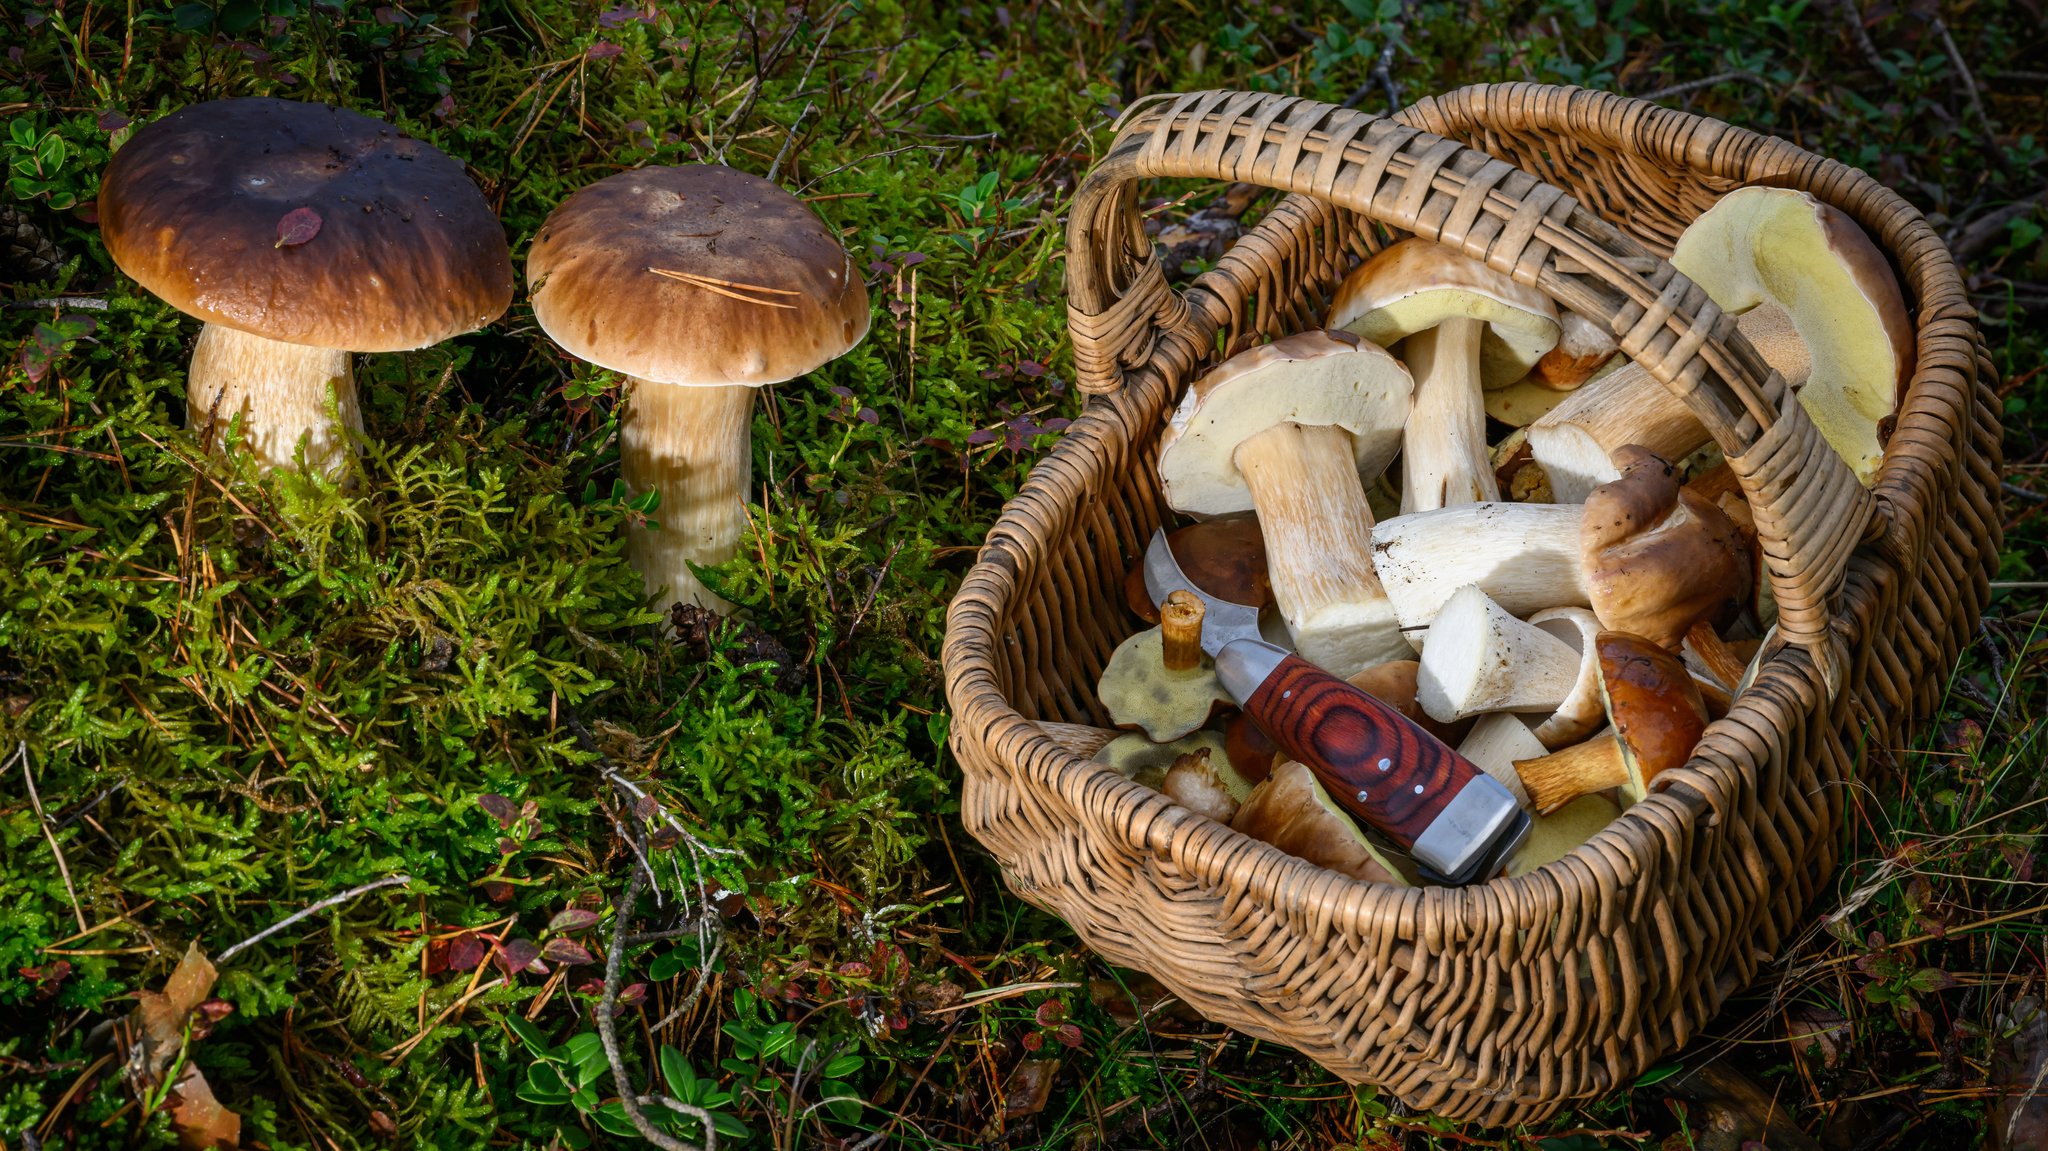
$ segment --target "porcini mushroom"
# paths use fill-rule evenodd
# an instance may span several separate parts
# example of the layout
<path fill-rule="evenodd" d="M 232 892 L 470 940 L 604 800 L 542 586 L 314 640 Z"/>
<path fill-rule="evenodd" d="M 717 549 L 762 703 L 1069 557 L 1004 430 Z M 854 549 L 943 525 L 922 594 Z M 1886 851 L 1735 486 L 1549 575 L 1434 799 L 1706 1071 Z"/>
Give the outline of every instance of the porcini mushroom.
<path fill-rule="evenodd" d="M 1091 759 L 1138 783 L 1156 790 L 1163 789 L 1166 774 L 1181 756 L 1205 751 L 1215 763 L 1227 762 L 1222 736 L 1212 730 L 1200 730 L 1166 743 L 1155 742 L 1138 732 L 1125 733 L 1102 746 Z M 1241 794 L 1249 796 L 1251 785 L 1244 782 Z"/>
<path fill-rule="evenodd" d="M 1367 533 L 1373 521 L 1362 482 L 1381 473 L 1397 449 L 1411 384 L 1407 371 L 1387 353 L 1348 334 L 1316 331 L 1298 334 L 1235 356 L 1211 371 L 1189 390 L 1160 440 L 1159 473 L 1168 506 L 1201 517 L 1257 510 L 1274 598 L 1302 657 L 1341 677 L 1406 652 L 1370 558 Z"/>
<path fill-rule="evenodd" d="M 1162 626 L 1131 635 L 1114 651 L 1099 680 L 1097 694 L 1115 725 L 1138 729 L 1155 742 L 1169 742 L 1200 729 L 1218 712 L 1235 704 L 1216 676 L 1213 665 L 1203 658 L 1190 667 L 1174 668 L 1166 663 L 1167 645 Z"/>
<path fill-rule="evenodd" d="M 1337 806 L 1306 766 L 1289 759 L 1274 769 L 1268 779 L 1253 789 L 1230 824 L 1235 830 L 1317 865 L 1362 881 L 1410 886 L 1396 864 L 1369 842 L 1350 815 Z"/>
<path fill-rule="evenodd" d="M 1614 454 L 1622 475 L 1594 490 L 1586 501 L 1582 545 L 1590 605 L 1605 627 L 1640 635 L 1673 652 L 1698 624 L 1737 607 L 1747 599 L 1751 585 L 1747 545 L 1727 516 L 1706 498 L 1683 488 L 1672 465 L 1641 447 L 1629 445 Z M 1708 626 L 1699 642 L 1715 636 Z"/>
<path fill-rule="evenodd" d="M 1598 637 L 1602 674 L 1602 698 L 1611 726 L 1587 741 L 1540 758 L 1518 761 L 1514 764 L 1537 812 L 1549 814 L 1581 795 L 1616 788 L 1631 804 L 1644 798 L 1658 775 L 1685 762 L 1705 729 L 1706 712 L 1697 687 L 1677 656 L 1640 636 L 1608 631 Z"/>
<path fill-rule="evenodd" d="M 1517 877 L 1562 858 L 1603 830 L 1619 816 L 1620 810 L 1611 800 L 1600 794 L 1581 795 L 1553 813 L 1534 817 L 1528 838 L 1510 857 L 1503 872 L 1508 878 Z"/>
<path fill-rule="evenodd" d="M 1514 767 L 1517 759 L 1541 758 L 1548 750 L 1536 736 L 1525 717 L 1509 712 L 1495 712 L 1477 717 L 1466 736 L 1456 745 L 1457 753 L 1507 788 L 1521 807 L 1530 807 L 1530 799 Z"/>
<path fill-rule="evenodd" d="M 1420 648 L 1423 633 L 1457 588 L 1473 583 L 1509 613 L 1519 616 L 1554 606 L 1586 606 L 1589 602 L 1580 564 L 1580 535 L 1584 509 L 1580 505 L 1484 503 L 1397 516 L 1372 528 L 1372 561 L 1401 627 Z"/>
<path fill-rule="evenodd" d="M 1180 805 L 1219 823 L 1229 824 L 1239 809 L 1242 801 L 1225 778 L 1228 769 L 1227 758 L 1217 755 L 1206 747 L 1178 756 L 1165 774 L 1160 790 Z"/>
<path fill-rule="evenodd" d="M 381 121 L 333 106 L 251 97 L 193 104 L 138 129 L 108 164 L 97 205 L 103 242 L 120 269 L 176 309 L 204 321 L 187 375 L 187 425 L 203 434 L 240 416 L 243 442 L 266 469 L 289 468 L 302 440 L 309 471 L 332 476 L 346 459 L 348 437 L 363 431 L 349 354 L 419 349 L 485 325 L 503 313 L 512 298 L 513 276 L 503 228 L 459 162 Z"/>
<path fill-rule="evenodd" d="M 1221 599 L 1262 609 L 1272 604 L 1271 582 L 1267 572 L 1266 548 L 1256 519 L 1249 516 L 1235 516 L 1195 522 L 1167 533 L 1168 546 L 1182 573 L 1201 591 Z M 1159 612 L 1145 587 L 1142 554 L 1127 568 L 1124 588 L 1127 603 L 1134 613 L 1153 625 L 1159 622 Z"/>
<path fill-rule="evenodd" d="M 1353 271 L 1338 289 L 1329 316 L 1330 326 L 1349 330 L 1386 348 L 1398 343 L 1415 379 L 1412 408 L 1402 446 L 1402 514 L 1499 499 L 1487 455 L 1483 387 L 1503 387 L 1523 377 L 1558 341 L 1561 326 L 1556 308 L 1545 295 L 1451 249 L 1414 237 L 1392 245 Z"/>
<path fill-rule="evenodd" d="M 1347 682 L 1391 707 L 1448 745 L 1455 745 L 1465 734 L 1471 725 L 1464 720 L 1438 721 L 1423 708 L 1419 698 L 1420 663 L 1415 660 L 1397 660 L 1379 664 L 1347 677 Z"/>
<path fill-rule="evenodd" d="M 1455 590 L 1432 622 L 1425 638 L 1417 684 L 1417 698 L 1431 718 L 1447 723 L 1482 713 L 1504 711 L 1552 713 L 1573 693 L 1581 661 L 1579 654 L 1563 640 L 1506 612 L 1477 586 L 1469 584 Z"/>
<path fill-rule="evenodd" d="M 1584 608 L 1566 607 L 1545 610 L 1529 617 L 1529 623 L 1562 640 L 1577 653 L 1580 662 L 1577 677 L 1569 693 L 1550 716 L 1536 727 L 1534 734 L 1543 747 L 1554 750 L 1579 742 L 1595 730 L 1605 717 L 1599 694 L 1600 676 L 1597 637 L 1602 628 L 1594 612 Z"/>
<path fill-rule="evenodd" d="M 1914 365 L 1914 333 L 1896 277 L 1882 252 L 1846 213 L 1796 188 L 1745 187 L 1726 194 L 1684 231 L 1674 249 L 1671 261 L 1726 311 L 1740 313 L 1769 301 L 1783 307 L 1811 359 L 1812 371 L 1797 394 L 1817 429 L 1865 485 L 1873 484 L 1882 458 L 1881 426 L 1892 416 Z"/>
<path fill-rule="evenodd" d="M 1575 312 L 1566 310 L 1559 313 L 1561 334 L 1556 346 L 1542 356 L 1521 381 L 1559 392 L 1575 390 L 1612 367 L 1619 352 L 1619 344 L 1607 325 L 1589 319 Z"/>
<path fill-rule="evenodd" d="M 721 165 L 635 168 L 587 185 L 556 207 L 533 240 L 526 267 L 537 322 L 570 354 L 630 377 L 633 386 L 620 426 L 620 473 L 631 493 L 659 492 L 654 522 L 629 534 L 629 555 L 650 594 L 725 611 L 732 606 L 703 586 L 689 565 L 717 565 L 733 558 L 744 523 L 744 500 L 751 477 L 751 418 L 755 389 L 806 374 L 858 345 L 870 326 L 865 286 L 838 238 L 802 201 L 768 181 Z"/>

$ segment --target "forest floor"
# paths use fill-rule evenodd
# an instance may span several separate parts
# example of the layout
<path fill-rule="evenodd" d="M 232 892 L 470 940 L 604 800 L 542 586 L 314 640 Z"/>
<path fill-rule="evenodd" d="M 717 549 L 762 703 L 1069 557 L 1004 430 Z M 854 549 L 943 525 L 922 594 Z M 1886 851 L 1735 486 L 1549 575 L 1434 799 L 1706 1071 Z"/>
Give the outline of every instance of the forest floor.
<path fill-rule="evenodd" d="M 2048 25 L 2036 0 L 1558 0 L 1363 0 L 1307 5 L 1020 0 L 939 5 L 397 0 L 16 0 L 0 7 L 0 113 L 9 184 L 0 201 L 0 968 L 0 1148 L 172 1146 L 178 1138 L 160 1079 L 195 1065 L 262 1148 L 582 1146 L 634 1143 L 593 1018 L 614 957 L 627 1072 L 713 1114 L 728 1147 L 1690 1147 L 1710 1063 L 1776 1101 L 1771 1147 L 1978 1147 L 2046 1068 L 2043 729 L 2048 713 L 2048 383 L 2045 378 Z M 1139 1022 L 1120 986 L 1146 990 L 1012 894 L 963 828 L 937 657 L 947 603 L 999 509 L 1078 411 L 1061 285 L 1065 205 L 1122 108 L 1143 93 L 1215 87 L 1285 91 L 1377 111 L 1468 82 L 1510 79 L 1602 87 L 1733 121 L 1861 166 L 1923 210 L 1965 263 L 2005 404 L 2005 552 L 1986 622 L 1917 739 L 1871 752 L 1849 808 L 1842 865 L 1799 938 L 1686 1049 L 1627 1088 L 1526 1130 L 1467 1130 L 1342 1083 L 1301 1057 L 1168 1009 Z M 377 115 L 463 160 L 503 219 L 518 263 L 545 215 L 573 189 L 629 166 L 723 160 L 794 189 L 840 232 L 867 277 L 878 321 L 861 347 L 809 377 L 766 391 L 757 409 L 752 524 L 739 559 L 710 574 L 759 629 L 722 637 L 648 609 L 618 541 L 635 508 L 617 483 L 618 378 L 561 354 L 520 299 L 492 327 L 421 352 L 357 357 L 368 432 L 348 486 L 210 461 L 184 429 L 184 370 L 197 326 L 114 271 L 94 224 L 101 169 L 137 126 L 192 102 L 242 94 L 330 101 Z M 123 1063 L 140 993 L 161 991 L 191 944 L 214 957 L 219 977 L 158 1070 Z M 358 893 L 230 955 L 231 944 L 357 887 Z M 1151 207 L 1168 224 L 1222 192 L 1211 185 Z M 2048 1129 L 2032 1102 L 2012 1144 Z"/>

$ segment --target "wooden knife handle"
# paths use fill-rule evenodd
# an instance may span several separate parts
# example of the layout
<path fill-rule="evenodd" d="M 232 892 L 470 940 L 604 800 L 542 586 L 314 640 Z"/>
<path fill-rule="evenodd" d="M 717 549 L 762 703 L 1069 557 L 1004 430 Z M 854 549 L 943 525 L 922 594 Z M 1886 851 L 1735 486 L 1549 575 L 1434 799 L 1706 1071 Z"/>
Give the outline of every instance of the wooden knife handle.
<path fill-rule="evenodd" d="M 1294 655 L 1287 656 L 1244 703 L 1244 711 L 1287 755 L 1307 766 L 1340 805 L 1408 849 L 1458 792 L 1480 773 L 1470 762 L 1384 702 Z"/>

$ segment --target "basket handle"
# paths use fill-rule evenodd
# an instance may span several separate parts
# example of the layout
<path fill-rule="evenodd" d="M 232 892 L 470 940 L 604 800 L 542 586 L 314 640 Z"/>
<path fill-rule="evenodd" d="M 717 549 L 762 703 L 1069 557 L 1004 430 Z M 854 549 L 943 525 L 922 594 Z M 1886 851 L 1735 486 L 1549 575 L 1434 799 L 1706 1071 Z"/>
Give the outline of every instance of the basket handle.
<path fill-rule="evenodd" d="M 1722 449 L 1752 508 L 1779 612 L 1774 650 L 1788 643 L 1807 651 L 1833 700 L 1847 661 L 1846 643 L 1834 628 L 1835 604 L 1853 549 L 1883 535 L 1877 502 L 1818 433 L 1782 377 L 1770 368 L 1705 292 L 1662 259 L 1563 191 L 1496 157 L 1419 129 L 1330 104 L 1271 94 L 1207 91 L 1146 98 L 1126 111 L 1110 148 L 1078 188 L 1070 213 L 1067 249 L 1069 313 L 1078 385 L 1090 393 L 1116 392 L 1138 373 L 1160 373 L 1175 385 L 1216 355 L 1217 333 L 1244 313 L 1244 269 L 1220 265 L 1179 294 L 1168 284 L 1138 212 L 1137 183 L 1162 176 L 1247 182 L 1324 201 L 1389 226 L 1451 247 L 1589 317 L 1606 316 L 1622 350 L 1682 399 Z"/>

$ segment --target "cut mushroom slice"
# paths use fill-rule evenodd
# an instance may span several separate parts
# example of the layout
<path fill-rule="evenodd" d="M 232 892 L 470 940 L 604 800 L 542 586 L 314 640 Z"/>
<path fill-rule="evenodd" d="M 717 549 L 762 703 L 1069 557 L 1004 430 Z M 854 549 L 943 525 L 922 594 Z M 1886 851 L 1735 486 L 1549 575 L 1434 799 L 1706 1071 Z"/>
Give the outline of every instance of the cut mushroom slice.
<path fill-rule="evenodd" d="M 1548 750 L 1535 734 L 1524 717 L 1508 712 L 1497 712 L 1477 717 L 1465 739 L 1456 745 L 1458 753 L 1507 788 L 1521 807 L 1530 808 L 1530 798 L 1514 766 L 1515 761 L 1542 757 Z"/>
<path fill-rule="evenodd" d="M 1220 365 L 1190 389 L 1160 441 L 1159 472 L 1168 506 L 1201 517 L 1257 510 L 1276 602 L 1302 657 L 1341 677 L 1407 652 L 1373 567 L 1367 533 L 1373 521 L 1362 480 L 1379 475 L 1396 451 L 1412 385 L 1405 368 L 1383 351 L 1346 333 L 1308 332 L 1241 354 Z"/>
<path fill-rule="evenodd" d="M 1518 383 L 1537 386 L 1556 392 L 1567 392 L 1578 388 L 1609 369 L 1619 354 L 1619 344 L 1607 326 L 1570 311 L 1561 311 L 1561 335 L 1557 345 L 1544 355 Z"/>
<path fill-rule="evenodd" d="M 1484 408 L 1486 416 L 1514 428 L 1527 428 L 1563 404 L 1571 392 L 1554 389 L 1542 383 L 1524 380 L 1504 388 L 1485 392 Z"/>
<path fill-rule="evenodd" d="M 1425 637 L 1416 694 L 1425 712 L 1444 724 L 1482 713 L 1504 711 L 1552 713 L 1573 693 L 1582 662 L 1579 653 L 1552 633 L 1518 619 L 1489 598 L 1476 584 L 1457 588 L 1435 618 Z"/>
<path fill-rule="evenodd" d="M 1482 389 L 1506 386 L 1523 377 L 1558 341 L 1561 326 L 1555 305 L 1540 292 L 1444 246 L 1417 237 L 1393 245 L 1353 271 L 1340 287 L 1331 308 L 1330 323 L 1388 348 L 1399 341 L 1415 380 L 1413 408 L 1403 442 L 1402 513 L 1499 499 L 1487 457 Z"/>
<path fill-rule="evenodd" d="M 1165 778 L 1175 762 L 1185 755 L 1206 751 L 1212 763 L 1224 762 L 1226 754 L 1221 736 L 1214 731 L 1201 730 L 1167 743 L 1155 743 L 1140 733 L 1124 733 L 1106 744 L 1093 756 L 1093 760 L 1144 786 L 1163 791 Z M 1251 787 L 1247 784 L 1243 793 L 1248 795 Z"/>
<path fill-rule="evenodd" d="M 1517 877 L 1562 858 L 1603 830 L 1620 815 L 1620 809 L 1604 795 L 1591 794 L 1578 797 L 1552 814 L 1539 816 L 1533 820 L 1529 836 L 1509 859 L 1505 869 L 1506 877 Z"/>
<path fill-rule="evenodd" d="M 1568 394 L 1551 409 L 1527 425 L 1532 454 L 1549 476 L 1555 500 L 1570 503 L 1583 502 L 1593 488 L 1619 475 L 1610 455 L 1626 444 L 1640 445 L 1670 460 L 1681 460 L 1709 442 L 1710 437 L 1684 400 L 1659 383 L 1641 365 L 1630 362 Z M 1811 358 L 1798 340 L 1784 338 L 1789 324 L 1783 312 L 1769 306 L 1738 315 L 1737 327 L 1792 387 L 1804 382 Z"/>
<path fill-rule="evenodd" d="M 1570 692 L 1549 717 L 1536 726 L 1534 735 L 1544 748 L 1554 750 L 1580 742 L 1601 725 L 1605 718 L 1600 692 L 1601 678 L 1597 638 L 1601 629 L 1599 619 L 1586 608 L 1568 607 L 1547 609 L 1529 617 L 1529 623 L 1565 642 L 1577 653 L 1579 661 L 1577 676 Z"/>
<path fill-rule="evenodd" d="M 1864 484 L 1873 484 L 1883 457 L 1883 427 L 1892 416 L 1913 368 L 1914 333 L 1897 280 L 1882 252 L 1847 214 L 1801 190 L 1749 186 L 1730 192 L 1685 230 L 1674 249 L 1671 261 L 1726 311 L 1740 313 L 1767 301 L 1783 307 L 1812 361 L 1812 372 L 1797 395 L 1818 430 Z"/>
<path fill-rule="evenodd" d="M 1129 636 L 1114 652 L 1099 681 L 1097 693 L 1112 721 L 1120 727 L 1138 729 L 1155 742 L 1170 742 L 1204 727 L 1216 712 L 1235 705 L 1206 660 L 1189 670 L 1171 670 L 1165 664 L 1164 637 L 1159 627 Z"/>
<path fill-rule="evenodd" d="M 1519 616 L 1555 606 L 1588 606 L 1590 602 L 1580 564 L 1581 507 L 1574 505 L 1483 503 L 1395 517 L 1372 529 L 1372 559 L 1400 626 L 1418 649 L 1424 632 L 1457 588 L 1473 583 L 1509 613 Z"/>
<path fill-rule="evenodd" d="M 1227 825 L 1240 809 L 1241 799 L 1233 793 L 1223 774 L 1228 772 L 1227 757 L 1220 757 L 1206 747 L 1178 756 L 1166 773 L 1160 790 L 1177 803 L 1202 816 Z"/>
<path fill-rule="evenodd" d="M 1630 444 L 1614 454 L 1622 475 L 1588 495 L 1583 523 L 1582 556 L 1591 607 L 1606 628 L 1638 634 L 1673 652 L 1697 625 L 1736 611 L 1747 601 L 1752 586 L 1747 545 L 1726 515 L 1703 497 L 1684 489 L 1670 463 L 1646 450 Z M 1719 644 L 1718 636 L 1708 626 L 1698 642 Z"/>
<path fill-rule="evenodd" d="M 1707 715 L 1697 687 L 1677 656 L 1642 637 L 1609 631 L 1598 636 L 1602 670 L 1602 698 L 1611 726 L 1590 740 L 1537 759 L 1517 761 L 1515 767 L 1538 813 L 1552 813 L 1579 796 L 1614 788 L 1631 804 L 1645 798 L 1658 775 L 1685 762 L 1704 730 Z"/>
<path fill-rule="evenodd" d="M 1261 609 L 1272 604 L 1272 590 L 1267 568 L 1265 544 L 1255 517 L 1235 516 L 1194 523 L 1168 532 L 1168 546 L 1182 573 L 1200 590 L 1215 597 Z M 1159 623 L 1159 612 L 1144 585 L 1142 552 L 1125 571 L 1125 598 L 1132 611 L 1151 624 Z"/>
<path fill-rule="evenodd" d="M 1290 759 L 1274 769 L 1270 777 L 1251 792 L 1230 825 L 1236 830 L 1317 865 L 1362 881 L 1407 886 L 1411 885 L 1395 863 L 1369 842 L 1352 818 L 1338 807 L 1305 766 Z"/>

